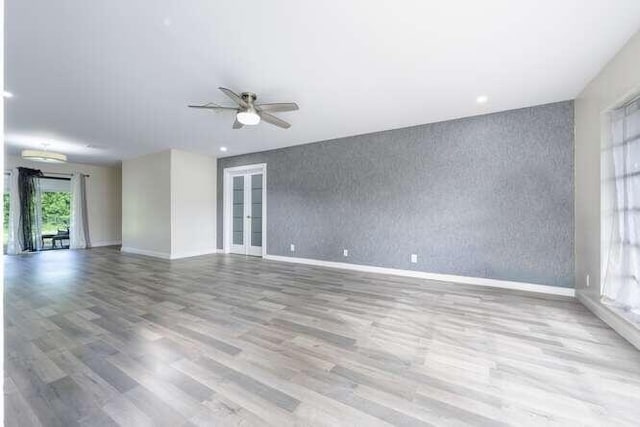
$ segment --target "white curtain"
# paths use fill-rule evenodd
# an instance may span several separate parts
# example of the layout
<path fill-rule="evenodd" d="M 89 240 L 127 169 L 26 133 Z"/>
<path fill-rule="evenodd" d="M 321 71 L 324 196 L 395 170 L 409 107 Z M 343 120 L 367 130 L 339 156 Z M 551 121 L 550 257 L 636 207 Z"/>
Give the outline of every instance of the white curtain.
<path fill-rule="evenodd" d="M 603 300 L 635 315 L 640 315 L 640 98 L 613 112 L 611 119 L 611 153 L 613 165 L 613 175 L 610 179 L 614 182 L 613 212 L 611 216 L 610 234 L 608 243 L 609 251 L 605 256 L 607 260 L 603 290 Z"/>
<path fill-rule="evenodd" d="M 9 223 L 7 241 L 7 254 L 13 255 L 21 253 L 23 249 L 21 245 L 22 240 L 23 240 L 21 236 L 22 232 L 20 225 L 20 206 L 18 180 L 18 169 L 12 169 L 8 178 L 9 182 L 8 188 L 10 205 L 9 210 Z"/>
<path fill-rule="evenodd" d="M 90 242 L 88 230 L 86 192 L 86 176 L 76 171 L 71 178 L 71 204 L 70 235 L 70 249 L 84 249 L 90 247 Z"/>
<path fill-rule="evenodd" d="M 42 250 L 42 196 L 41 187 L 39 177 L 36 180 L 34 200 L 35 212 L 35 221 L 34 225 L 33 232 L 36 237 L 35 242 L 35 250 L 38 251 Z"/>

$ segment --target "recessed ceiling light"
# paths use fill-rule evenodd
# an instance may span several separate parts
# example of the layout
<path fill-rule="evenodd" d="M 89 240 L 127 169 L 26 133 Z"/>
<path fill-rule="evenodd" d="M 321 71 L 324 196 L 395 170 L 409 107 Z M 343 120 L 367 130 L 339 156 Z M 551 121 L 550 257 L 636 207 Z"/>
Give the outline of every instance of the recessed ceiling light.
<path fill-rule="evenodd" d="M 227 147 L 220 147 L 220 151 L 225 152 L 227 151 Z"/>
<path fill-rule="evenodd" d="M 476 98 L 476 102 L 479 104 L 484 104 L 488 102 L 488 96 L 485 95 L 481 95 Z"/>
<path fill-rule="evenodd" d="M 14 96 L 11 92 L 7 91 L 4 91 L 3 94 L 4 98 L 12 98 Z"/>

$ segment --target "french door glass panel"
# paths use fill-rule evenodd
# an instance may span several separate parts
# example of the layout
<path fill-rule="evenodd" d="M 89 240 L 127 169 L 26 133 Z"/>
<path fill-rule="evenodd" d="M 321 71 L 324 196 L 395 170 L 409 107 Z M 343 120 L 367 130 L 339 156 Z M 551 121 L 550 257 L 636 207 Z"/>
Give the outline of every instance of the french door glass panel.
<path fill-rule="evenodd" d="M 251 212 L 250 216 L 251 224 L 251 246 L 261 248 L 262 244 L 262 184 L 263 186 L 262 174 L 256 174 L 251 176 Z"/>
<path fill-rule="evenodd" d="M 235 176 L 233 179 L 233 207 L 232 218 L 233 223 L 232 230 L 233 235 L 232 240 L 233 245 L 244 245 L 244 176 Z"/>

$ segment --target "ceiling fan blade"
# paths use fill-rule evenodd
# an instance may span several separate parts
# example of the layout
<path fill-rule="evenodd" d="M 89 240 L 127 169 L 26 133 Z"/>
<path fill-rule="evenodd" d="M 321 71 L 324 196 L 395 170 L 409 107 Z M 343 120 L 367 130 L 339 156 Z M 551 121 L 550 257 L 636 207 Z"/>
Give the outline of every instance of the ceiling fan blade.
<path fill-rule="evenodd" d="M 241 97 L 231 90 L 223 87 L 219 87 L 219 91 L 220 89 L 226 95 L 239 105 L 245 108 L 248 108 L 249 106 Z"/>
<path fill-rule="evenodd" d="M 266 112 L 262 111 L 258 111 L 258 115 L 266 122 L 285 129 L 288 129 L 291 125 L 287 122 L 281 119 Z"/>
<path fill-rule="evenodd" d="M 214 105 L 188 105 L 189 108 L 204 109 L 223 110 L 237 110 L 237 108 L 235 107 L 226 107 Z"/>
<path fill-rule="evenodd" d="M 237 118 L 236 118 L 233 124 L 232 128 L 235 129 L 239 129 L 243 127 L 243 124 L 239 122 Z"/>
<path fill-rule="evenodd" d="M 281 112 L 294 111 L 300 109 L 296 103 L 267 103 L 265 104 L 259 104 L 255 106 L 259 111 L 276 112 Z"/>

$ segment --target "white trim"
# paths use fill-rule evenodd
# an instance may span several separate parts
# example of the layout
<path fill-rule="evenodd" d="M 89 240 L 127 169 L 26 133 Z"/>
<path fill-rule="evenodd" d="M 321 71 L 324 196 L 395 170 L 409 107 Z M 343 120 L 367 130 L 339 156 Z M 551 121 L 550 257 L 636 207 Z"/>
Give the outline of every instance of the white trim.
<path fill-rule="evenodd" d="M 135 254 L 148 256 L 157 258 L 166 259 L 168 260 L 172 258 L 170 253 L 154 251 L 147 250 L 129 247 L 122 247 L 120 252 Z"/>
<path fill-rule="evenodd" d="M 258 172 L 267 168 L 267 163 L 257 163 L 259 164 L 254 164 L 239 166 L 234 167 L 224 168 L 224 172 L 232 173 L 239 172 L 246 173 L 254 171 Z"/>
<path fill-rule="evenodd" d="M 585 294 L 584 292 L 578 291 L 576 296 L 578 300 L 600 319 L 639 350 L 640 350 L 640 328 L 635 326 L 618 313 L 599 301 L 597 301 Z"/>
<path fill-rule="evenodd" d="M 122 244 L 121 240 L 116 240 L 112 241 L 107 241 L 91 242 L 91 248 L 109 246 L 121 245 Z"/>
<path fill-rule="evenodd" d="M 176 254 L 172 254 L 170 257 L 171 260 L 177 259 L 193 257 L 205 255 L 209 255 L 218 253 L 218 250 L 215 248 L 208 248 L 210 249 L 194 251 L 189 251 Z"/>
<path fill-rule="evenodd" d="M 174 152 L 177 151 L 173 149 L 169 149 L 169 185 L 170 207 L 170 259 L 174 251 L 175 243 L 175 233 L 176 211 L 176 206 L 174 190 L 174 181 L 175 177 L 173 168 L 174 164 Z"/>
<path fill-rule="evenodd" d="M 231 199 L 231 176 L 239 174 L 261 173 L 263 176 L 262 201 L 262 251 L 260 256 L 265 257 L 267 253 L 267 233 L 266 229 L 267 219 L 267 163 L 255 164 L 224 168 L 223 173 L 223 253 L 231 253 L 231 233 L 230 220 L 232 212 Z"/>
<path fill-rule="evenodd" d="M 271 255 L 265 255 L 264 259 L 276 261 L 295 263 L 342 269 L 365 272 L 394 275 L 461 284 L 482 286 L 540 293 L 574 297 L 576 291 L 572 288 L 565 288 L 546 285 L 481 278 L 424 272 L 420 271 L 407 270 L 337 262 L 325 261 L 306 258 L 291 257 Z"/>
<path fill-rule="evenodd" d="M 214 254 L 221 253 L 221 251 L 215 248 L 210 248 L 205 250 L 193 251 L 189 251 L 176 254 L 171 254 L 164 252 L 152 251 L 148 250 L 129 247 L 121 247 L 121 252 L 148 256 L 162 259 L 171 260 L 186 258 L 205 255 L 210 255 Z"/>
<path fill-rule="evenodd" d="M 601 115 L 611 113 L 612 111 L 617 109 L 632 101 L 640 95 L 640 84 L 627 91 L 615 101 L 611 103 L 608 107 L 606 107 L 601 111 Z"/>

